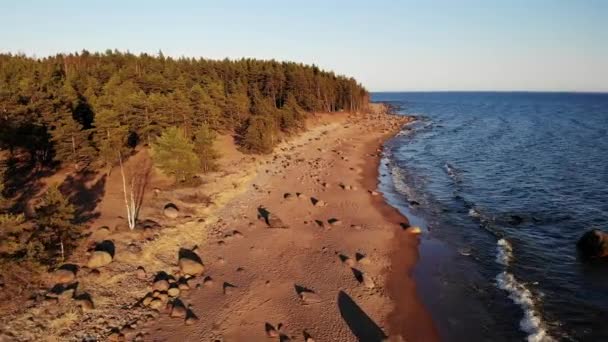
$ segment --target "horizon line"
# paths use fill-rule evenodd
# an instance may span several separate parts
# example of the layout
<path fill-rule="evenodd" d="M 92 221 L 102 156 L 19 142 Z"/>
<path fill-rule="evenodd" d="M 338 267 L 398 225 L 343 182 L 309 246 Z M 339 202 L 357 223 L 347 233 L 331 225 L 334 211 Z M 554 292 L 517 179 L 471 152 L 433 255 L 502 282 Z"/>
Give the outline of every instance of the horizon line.
<path fill-rule="evenodd" d="M 439 90 L 369 90 L 369 93 L 395 93 L 393 94 L 402 93 L 543 93 L 566 94 L 591 94 L 608 95 L 608 90 L 451 90 L 441 89 Z"/>

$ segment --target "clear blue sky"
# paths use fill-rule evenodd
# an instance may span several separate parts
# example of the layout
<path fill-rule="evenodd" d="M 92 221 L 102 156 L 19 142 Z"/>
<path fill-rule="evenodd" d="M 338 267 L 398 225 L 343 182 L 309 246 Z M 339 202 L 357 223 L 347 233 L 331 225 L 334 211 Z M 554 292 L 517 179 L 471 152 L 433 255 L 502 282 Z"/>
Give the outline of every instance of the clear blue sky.
<path fill-rule="evenodd" d="M 0 51 L 25 53 L 38 56 L 82 50 L 103 51 L 109 48 L 137 52 L 162 52 L 167 56 L 202 56 L 211 58 L 242 57 L 270 58 L 316 64 L 323 68 L 356 77 L 370 90 L 539 90 L 608 91 L 608 0 L 513 0 L 357 1 L 316 1 L 245 1 L 132 1 L 2 0 L 0 4 Z"/>

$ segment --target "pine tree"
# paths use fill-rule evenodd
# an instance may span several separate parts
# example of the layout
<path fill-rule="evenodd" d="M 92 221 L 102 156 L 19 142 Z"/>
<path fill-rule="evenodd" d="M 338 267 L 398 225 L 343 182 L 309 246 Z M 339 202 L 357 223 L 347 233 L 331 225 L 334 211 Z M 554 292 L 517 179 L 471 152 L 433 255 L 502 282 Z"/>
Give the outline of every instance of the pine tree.
<path fill-rule="evenodd" d="M 245 148 L 252 152 L 263 153 L 270 153 L 275 143 L 276 137 L 276 125 L 274 119 L 266 116 L 255 115 L 249 118 L 247 127 L 242 142 Z"/>
<path fill-rule="evenodd" d="M 153 160 L 157 167 L 167 174 L 173 176 L 176 181 L 182 182 L 191 180 L 200 169 L 201 164 L 199 159 L 194 150 L 194 145 L 191 140 L 187 138 L 182 130 L 177 127 L 171 127 L 164 131 L 152 146 L 152 152 Z"/>
<path fill-rule="evenodd" d="M 203 123 L 196 131 L 194 145 L 195 143 L 195 151 L 200 160 L 201 164 L 202 171 L 205 172 L 215 171 L 218 168 L 217 159 L 219 159 L 219 154 L 214 147 L 214 142 L 216 138 L 216 134 L 211 130 L 207 124 Z"/>
<path fill-rule="evenodd" d="M 38 239 L 52 252 L 58 248 L 61 254 L 62 261 L 67 251 L 71 248 L 74 240 L 77 227 L 73 222 L 75 217 L 75 209 L 68 201 L 55 184 L 48 188 L 42 199 L 42 204 L 36 209 L 36 221 L 39 228 Z"/>
<path fill-rule="evenodd" d="M 119 153 L 125 154 L 128 131 L 126 126 L 121 123 L 119 113 L 109 109 L 104 109 L 97 112 L 95 123 L 95 132 L 94 139 L 97 150 L 98 149 L 100 158 L 104 165 L 111 167 L 117 164 L 119 160 Z"/>

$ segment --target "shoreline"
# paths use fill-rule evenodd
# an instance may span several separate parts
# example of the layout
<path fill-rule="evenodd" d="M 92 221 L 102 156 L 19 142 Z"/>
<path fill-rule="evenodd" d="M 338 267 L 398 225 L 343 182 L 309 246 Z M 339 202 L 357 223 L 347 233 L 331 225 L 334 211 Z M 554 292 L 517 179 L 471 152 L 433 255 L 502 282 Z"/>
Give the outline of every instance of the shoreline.
<path fill-rule="evenodd" d="M 419 237 L 403 230 L 400 225 L 408 220 L 387 202 L 378 189 L 382 145 L 397 133 L 410 118 L 387 114 L 381 105 L 372 105 L 373 113 L 359 114 L 338 113 L 314 115 L 309 129 L 278 145 L 272 154 L 264 156 L 242 155 L 226 140 L 223 144 L 227 156 L 222 176 L 211 175 L 202 187 L 190 189 L 168 189 L 149 194 L 141 219 L 151 219 L 161 226 L 151 241 L 137 231 L 126 231 L 118 225 L 110 232 L 98 228 L 116 221 L 116 212 L 120 212 L 120 188 L 109 187 L 100 206 L 101 215 L 91 228 L 91 242 L 98 238 L 115 241 L 116 245 L 115 259 L 98 274 L 87 270 L 78 273 L 79 290 L 89 293 L 96 308 L 80 314 L 71 302 L 58 306 L 45 302 L 11 318 L 10 329 L 27 332 L 30 339 L 40 339 L 49 332 L 27 319 L 29 311 L 47 308 L 49 322 L 58 326 L 52 334 L 81 340 L 88 336 L 103 340 L 119 338 L 164 341 L 217 340 L 230 341 L 266 341 L 270 325 L 276 338 L 287 337 L 292 340 L 341 341 L 381 341 L 390 336 L 390 341 L 436 341 L 438 336 L 430 316 L 417 294 L 412 272 L 418 258 Z M 178 298 L 198 319 L 190 322 L 170 317 L 171 309 L 152 309 L 139 303 L 150 293 L 154 277 L 163 272 L 178 279 L 181 275 L 175 259 L 181 248 L 196 250 L 205 265 L 204 274 L 188 280 L 189 288 L 181 292 Z M 177 219 L 167 219 L 159 209 L 167 202 L 176 202 L 182 213 Z M 270 212 L 274 224 L 258 219 L 261 208 Z M 88 257 L 84 250 L 71 261 L 81 265 Z M 211 204 L 205 206 L 185 199 L 206 197 Z M 129 162 L 136 165 L 143 154 Z M 138 271 L 139 267 L 146 269 L 142 278 Z M 162 184 L 163 178 L 158 178 L 152 184 Z"/>
<path fill-rule="evenodd" d="M 393 137 L 409 119 L 382 112 L 368 115 L 345 115 L 341 117 L 329 117 L 329 122 L 321 124 L 279 146 L 258 171 L 251 183 L 255 189 L 247 191 L 230 202 L 218 215 L 222 220 L 222 226 L 235 227 L 246 236 L 251 254 L 247 256 L 237 255 L 244 248 L 229 242 L 219 247 L 212 247 L 202 256 L 212 261 L 209 273 L 214 279 L 221 278 L 236 286 L 235 293 L 219 297 L 212 291 L 185 299 L 195 307 L 224 307 L 206 317 L 215 324 L 189 331 L 169 318 L 160 318 L 156 335 L 162 340 L 183 340 L 219 336 L 226 340 L 265 340 L 262 327 L 266 323 L 282 327 L 280 333 L 294 340 L 300 340 L 304 331 L 316 340 L 350 341 L 356 339 L 368 341 L 379 341 L 389 336 L 390 340 L 437 341 L 439 337 L 430 315 L 417 294 L 412 272 L 418 258 L 419 237 L 405 232 L 400 225 L 408 219 L 384 200 L 383 195 L 372 195 L 379 183 L 380 150 L 385 142 Z M 255 205 L 262 205 L 288 226 L 286 230 L 269 229 L 262 224 L 248 222 Z M 326 206 L 319 208 L 299 199 L 283 199 L 286 192 L 293 194 L 300 192 L 326 202 Z M 297 287 L 312 291 L 318 296 L 319 303 L 309 305 L 298 300 Z M 369 276 L 375 284 L 370 289 L 357 277 L 357 273 Z M 365 255 L 372 263 L 364 265 L 355 260 L 355 252 Z M 284 166 L 299 158 L 309 161 L 308 166 Z M 333 218 L 342 222 L 337 225 L 327 224 Z M 351 190 L 342 189 L 339 184 L 352 186 Z M 232 271 L 226 269 L 227 263 L 234 267 Z M 218 266 L 214 259 L 221 260 L 222 266 Z M 249 229 L 241 228 L 246 223 Z M 282 264 L 282 259 L 291 261 Z"/>
<path fill-rule="evenodd" d="M 392 299 L 393 309 L 387 318 L 387 322 L 391 336 L 396 335 L 401 336 L 407 341 L 439 341 L 439 334 L 431 316 L 416 289 L 417 285 L 413 275 L 413 269 L 417 265 L 419 257 L 419 237 L 409 234 L 399 228 L 394 230 L 394 235 L 390 248 L 391 252 L 390 261 L 390 266 L 387 270 L 386 286 Z M 377 196 L 373 202 L 374 207 L 388 220 L 398 227 L 403 223 L 409 224 L 409 218 L 400 212 L 398 208 L 393 207 L 384 196 Z M 377 189 L 380 183 L 380 165 L 382 158 L 378 157 L 374 168 L 367 169 L 362 182 Z M 367 149 L 373 151 L 384 149 L 384 144 L 400 132 L 397 130 L 384 136 L 379 143 L 370 143 Z M 412 121 L 408 120 L 406 124 Z"/>

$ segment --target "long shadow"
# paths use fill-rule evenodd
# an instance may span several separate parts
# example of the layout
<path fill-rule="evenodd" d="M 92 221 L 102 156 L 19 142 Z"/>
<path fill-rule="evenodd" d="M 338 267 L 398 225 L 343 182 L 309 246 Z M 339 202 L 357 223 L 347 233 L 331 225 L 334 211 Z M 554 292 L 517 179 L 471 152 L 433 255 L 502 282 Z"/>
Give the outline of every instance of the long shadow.
<path fill-rule="evenodd" d="M 75 214 L 77 223 L 84 223 L 100 215 L 95 211 L 105 192 L 106 174 L 98 179 L 91 186 L 87 186 L 87 183 L 91 182 L 97 177 L 97 173 L 89 170 L 82 170 L 81 172 L 67 177 L 60 187 L 61 192 L 69 197 L 69 201 L 75 208 Z"/>
<path fill-rule="evenodd" d="M 378 342 L 382 341 L 387 337 L 378 325 L 354 302 L 352 298 L 343 291 L 339 291 L 337 302 L 342 317 L 349 327 L 352 332 L 359 341 L 364 342 Z"/>

